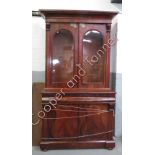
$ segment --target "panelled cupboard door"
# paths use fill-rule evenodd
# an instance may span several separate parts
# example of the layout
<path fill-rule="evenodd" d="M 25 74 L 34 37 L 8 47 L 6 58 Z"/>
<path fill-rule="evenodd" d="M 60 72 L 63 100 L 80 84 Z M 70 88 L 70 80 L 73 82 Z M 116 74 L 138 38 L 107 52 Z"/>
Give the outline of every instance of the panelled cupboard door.
<path fill-rule="evenodd" d="M 81 137 L 80 140 L 112 140 L 113 136 L 113 121 L 114 117 L 113 116 L 113 112 L 108 110 L 108 105 L 96 105 L 98 104 L 90 105 L 83 105 L 85 104 L 78 106 L 84 111 L 80 111 L 79 114 L 81 117 L 82 115 L 86 117 L 83 117 L 79 118 L 79 136 Z"/>
<path fill-rule="evenodd" d="M 78 107 L 75 104 L 74 106 L 69 104 L 62 105 L 63 104 L 59 105 L 58 104 L 57 108 L 52 108 L 51 111 L 46 113 L 46 117 L 44 119 L 43 123 L 44 123 L 43 127 L 44 132 L 43 130 L 44 138 L 41 140 L 47 140 L 58 141 L 65 140 L 69 141 L 72 140 L 76 140 L 79 134 L 78 133 L 78 108 L 77 110 L 73 107 Z"/>
<path fill-rule="evenodd" d="M 106 42 L 106 29 L 105 25 L 97 24 L 85 24 L 81 23 L 80 25 L 79 23 L 79 61 L 83 69 L 84 75 L 85 76 L 81 76 L 80 81 L 80 87 L 105 87 L 107 86 L 106 79 L 106 68 L 107 54 L 105 49 L 103 50 L 104 45 Z"/>
<path fill-rule="evenodd" d="M 68 87 L 67 83 L 71 80 L 76 73 L 76 67 L 75 65 L 77 64 L 78 44 L 78 25 L 74 23 L 52 23 L 50 27 L 49 39 L 49 43 L 50 44 L 46 45 L 50 47 L 47 50 L 47 68 L 46 66 L 47 72 L 46 77 L 49 79 L 45 81 L 49 81 L 48 85 L 50 85 L 47 87 Z M 77 87 L 77 83 L 75 83 L 74 87 Z"/>
<path fill-rule="evenodd" d="M 108 109 L 108 105 L 104 104 L 105 105 L 91 104 L 58 104 L 56 108 L 52 108 L 49 112 L 46 112 L 46 116 L 44 117 L 43 126 L 43 135 L 42 140 L 44 141 L 50 140 L 55 141 L 68 140 L 66 141 L 89 140 L 112 140 L 113 136 L 114 120 L 113 111 L 109 111 Z"/>

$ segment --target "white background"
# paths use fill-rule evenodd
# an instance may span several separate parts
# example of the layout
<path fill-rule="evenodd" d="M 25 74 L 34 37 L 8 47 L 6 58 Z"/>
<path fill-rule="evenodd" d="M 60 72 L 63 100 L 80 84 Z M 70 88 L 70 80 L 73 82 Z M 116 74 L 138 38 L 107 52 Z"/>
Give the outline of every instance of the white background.
<path fill-rule="evenodd" d="M 123 10 L 121 36 L 122 40 L 122 51 L 123 91 L 123 155 L 130 155 L 134 154 L 141 155 L 150 155 L 155 154 L 154 144 L 155 132 L 155 114 L 155 101 L 154 96 L 155 76 L 154 72 L 155 60 L 154 62 L 155 54 L 155 41 L 154 37 L 155 33 L 154 12 L 154 4 L 151 3 L 151 0 L 145 1 L 138 0 L 134 1 L 123 1 Z M 32 153 L 31 138 L 31 117 L 32 113 L 31 108 L 31 87 L 32 82 L 31 78 L 32 64 L 31 65 L 32 56 L 31 52 L 32 48 L 31 40 L 32 36 L 31 29 L 32 9 L 37 8 L 44 8 L 46 2 L 44 0 L 30 1 L 21 1 L 17 0 L 11 1 L 5 0 L 7 1 L 1 1 L 0 16 L 1 21 L 0 28 L 0 67 L 1 71 L 0 78 L 1 85 L 0 94 L 0 106 L 1 110 L 0 115 L 1 120 L 0 137 L 1 154 L 14 154 L 19 155 L 23 154 L 28 155 Z M 84 9 L 83 2 L 78 6 Z M 65 4 L 62 0 L 63 5 L 67 5 L 70 6 L 70 3 Z M 51 0 L 54 4 L 56 2 Z M 73 3 L 76 5 L 77 1 Z M 91 0 L 87 4 L 91 3 Z M 93 3 L 90 7 L 93 7 Z"/>

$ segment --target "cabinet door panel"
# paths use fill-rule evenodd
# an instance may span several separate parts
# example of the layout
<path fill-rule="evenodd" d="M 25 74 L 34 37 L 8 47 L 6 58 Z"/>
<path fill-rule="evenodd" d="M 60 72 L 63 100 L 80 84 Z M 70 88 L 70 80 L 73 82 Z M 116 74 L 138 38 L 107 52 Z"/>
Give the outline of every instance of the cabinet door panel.
<path fill-rule="evenodd" d="M 78 133 L 78 112 L 70 105 L 66 105 L 66 104 L 64 105 L 60 105 L 56 107 L 58 108 L 53 108 L 50 112 L 46 113 L 47 115 L 47 119 L 43 119 L 45 120 L 43 121 L 47 123 L 47 127 L 44 132 L 48 132 L 45 134 L 47 135 L 45 139 L 47 138 L 48 141 L 48 139 L 51 140 L 72 140 L 77 139 Z"/>
<path fill-rule="evenodd" d="M 47 60 L 48 69 L 49 68 L 48 72 L 48 77 L 50 81 L 50 86 L 55 87 L 67 87 L 67 82 L 69 82 L 73 77 L 75 73 L 76 75 L 76 69 L 75 64 L 77 63 L 77 59 L 78 39 L 78 25 L 76 24 L 70 24 L 54 23 L 56 24 L 51 24 L 50 35 L 50 48 L 49 53 L 50 57 L 48 62 Z M 77 87 L 77 83 L 75 83 L 74 87 Z"/>
<path fill-rule="evenodd" d="M 79 131 L 81 139 L 82 140 L 112 140 L 113 132 L 113 112 L 108 111 L 108 106 L 106 105 L 80 105 L 81 108 L 85 109 L 85 112 L 79 112 L 79 115 L 84 115 L 87 117 L 81 117 L 79 120 Z"/>
<path fill-rule="evenodd" d="M 80 63 L 83 69 L 84 69 L 85 75 L 80 78 L 80 86 L 83 87 L 106 87 L 106 50 L 103 50 L 103 47 L 106 42 L 106 32 L 105 25 L 95 24 L 80 24 L 79 29 L 80 34 L 79 39 L 79 44 L 80 51 L 79 49 L 80 55 Z"/>

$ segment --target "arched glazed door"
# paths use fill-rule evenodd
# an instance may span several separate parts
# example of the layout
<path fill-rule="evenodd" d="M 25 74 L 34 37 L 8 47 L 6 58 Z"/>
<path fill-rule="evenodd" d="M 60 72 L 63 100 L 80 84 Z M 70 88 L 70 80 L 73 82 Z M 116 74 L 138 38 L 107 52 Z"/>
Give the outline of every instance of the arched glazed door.
<path fill-rule="evenodd" d="M 60 24 L 55 23 L 57 24 L 52 24 L 50 28 L 50 38 L 49 40 L 50 44 L 48 45 L 51 45 L 48 52 L 50 56 L 49 61 L 47 61 L 48 68 L 47 66 L 48 71 L 47 78 L 49 78 L 49 82 L 48 85 L 54 87 L 68 87 L 67 84 L 73 77 L 76 73 L 76 69 L 75 65 L 77 60 L 78 38 L 78 25 L 76 24 Z M 78 87 L 76 83 L 74 87 Z"/>
<path fill-rule="evenodd" d="M 79 82 L 80 87 L 84 87 L 88 88 L 92 87 L 100 87 L 105 88 L 107 85 L 107 72 L 106 68 L 107 62 L 107 51 L 103 48 L 106 43 L 106 30 L 105 25 L 95 24 L 80 24 L 79 27 L 79 34 L 80 32 L 79 41 L 80 45 L 79 46 L 80 50 L 79 51 L 80 58 L 79 62 L 80 62 L 82 68 L 84 69 L 85 75 L 80 78 L 80 84 Z"/>

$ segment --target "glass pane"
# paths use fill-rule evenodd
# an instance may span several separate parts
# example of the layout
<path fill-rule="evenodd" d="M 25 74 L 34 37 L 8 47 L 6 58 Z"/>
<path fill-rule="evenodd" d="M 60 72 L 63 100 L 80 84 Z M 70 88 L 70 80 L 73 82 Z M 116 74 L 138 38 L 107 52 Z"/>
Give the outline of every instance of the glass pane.
<path fill-rule="evenodd" d="M 52 62 L 53 68 L 52 81 L 55 82 L 67 82 L 72 78 L 73 74 L 73 54 L 74 46 L 73 37 L 70 31 L 64 29 L 60 29 L 62 30 L 57 31 L 54 36 L 53 45 L 53 58 Z"/>
<path fill-rule="evenodd" d="M 100 54 L 98 51 L 102 49 L 103 43 L 103 37 L 101 32 L 94 30 L 90 30 L 85 33 L 83 40 L 83 65 L 85 69 L 86 73 L 86 74 L 83 78 L 83 83 L 96 82 L 103 82 L 103 64 L 104 58 L 103 60 L 103 55 L 100 51 Z M 87 58 L 87 62 L 86 60 Z"/>

